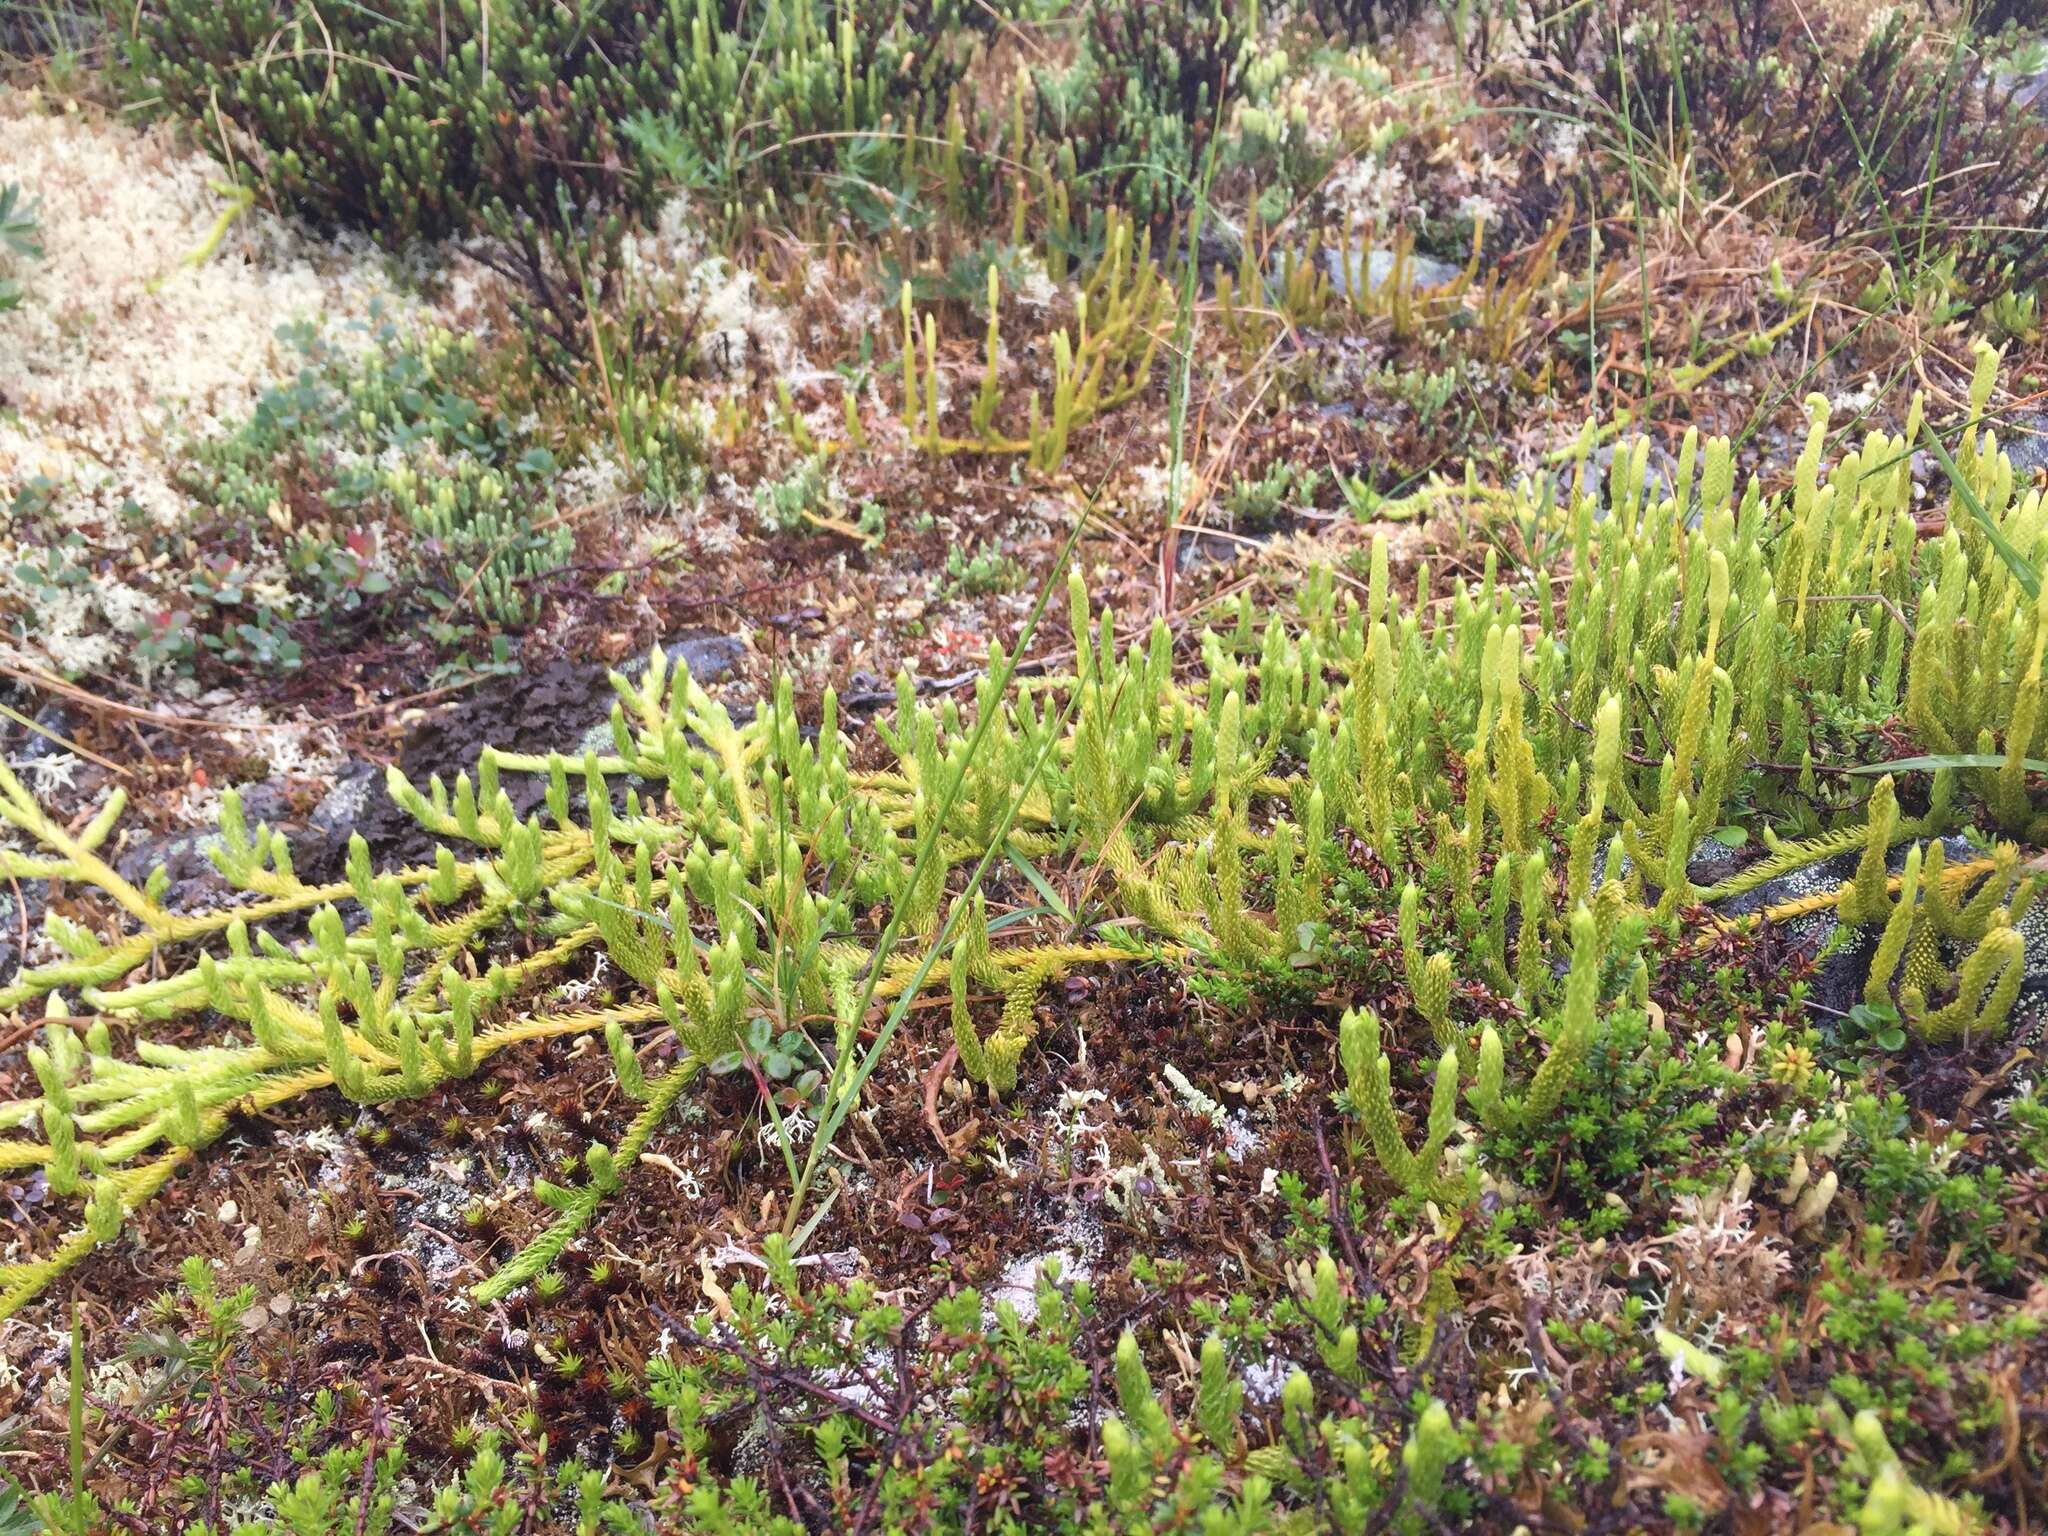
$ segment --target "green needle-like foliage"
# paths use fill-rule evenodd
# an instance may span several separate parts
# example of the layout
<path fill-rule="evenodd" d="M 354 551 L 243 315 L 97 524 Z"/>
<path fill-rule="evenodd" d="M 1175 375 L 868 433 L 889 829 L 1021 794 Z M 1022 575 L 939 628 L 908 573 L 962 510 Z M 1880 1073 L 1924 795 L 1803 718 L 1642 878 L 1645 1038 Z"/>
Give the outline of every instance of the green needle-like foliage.
<path fill-rule="evenodd" d="M 1397 589 L 1380 542 L 1362 595 L 1312 572 L 1286 614 L 1225 607 L 1184 651 L 1162 621 L 1129 644 L 1071 576 L 1072 670 L 932 706 L 906 675 L 878 732 L 894 763 L 857 772 L 829 690 L 814 735 L 803 729 L 786 679 L 744 725 L 658 651 L 638 678 L 616 677 L 610 751 L 581 758 L 484 752 L 473 772 L 419 786 L 393 771 L 389 792 L 440 844 L 431 863 L 385 871 L 355 842 L 340 881 L 307 884 L 284 837 L 225 797 L 215 861 L 237 898 L 202 914 L 170 911 L 161 872 L 136 885 L 100 856 L 125 803 L 118 791 L 73 831 L 0 765 L 0 813 L 20 845 L 0 850 L 0 878 L 67 882 L 100 926 L 50 913 L 44 933 L 58 955 L 0 986 L 0 1006 L 41 1016 L 32 1095 L 0 1107 L 0 1170 L 40 1169 L 77 1226 L 51 1248 L 0 1267 L 0 1313 L 13 1310 L 98 1244 L 242 1116 L 330 1087 L 365 1105 L 424 1094 L 525 1042 L 584 1032 L 602 1037 L 636 1119 L 577 1184 L 536 1188 L 558 1219 L 540 1244 L 489 1283 L 494 1295 L 537 1271 L 615 1190 L 699 1069 L 742 1059 L 760 1032 L 812 1031 L 832 1070 L 822 1092 L 848 1092 L 863 1001 L 899 999 L 912 982 L 952 992 L 952 1037 L 966 1076 L 1005 1097 L 1019 1091 L 1044 986 L 1078 966 L 1160 960 L 1263 977 L 1327 964 L 1316 933 L 1337 895 L 1398 884 L 1400 966 L 1429 1039 L 1388 1042 L 1371 1011 L 1352 1010 L 1337 1029 L 1348 1101 L 1391 1184 L 1454 1204 L 1493 1142 L 1550 1135 L 1601 1039 L 1603 997 L 1643 1003 L 1661 952 L 1647 935 L 1802 863 L 1854 851 L 1859 867 L 1843 891 L 1812 900 L 1876 931 L 1868 989 L 1932 1041 L 2002 1029 L 2024 974 L 2019 925 L 2037 890 L 2011 845 L 1951 870 L 1938 837 L 1977 823 L 2031 833 L 2042 814 L 2006 761 L 2039 753 L 2033 687 L 2048 619 L 1998 551 L 2048 565 L 2048 515 L 1981 434 L 1957 461 L 1999 542 L 1966 510 L 1932 539 L 1914 534 L 1902 439 L 1876 434 L 1824 469 L 1824 403 L 1785 494 L 1735 493 L 1732 446 L 1688 436 L 1674 485 L 1652 493 L 1642 447 L 1619 449 L 1604 481 L 1589 471 L 1590 424 L 1569 492 L 1517 490 L 1517 513 L 1569 561 L 1564 580 L 1484 569 L 1433 597 L 1428 567 Z M 1840 749 L 1831 722 L 1901 715 L 1925 744 L 1971 756 L 1897 765 L 1866 801 L 1820 798 L 1783 769 Z M 1059 933 L 1030 911 L 994 917 L 965 869 L 1005 854 L 1093 870 L 1082 928 Z M 1763 831 L 1764 853 L 1743 873 L 1703 890 L 1690 877 L 1693 844 L 1732 817 Z M 603 956 L 622 984 L 602 1008 L 553 1002 Z M 1466 998 L 1517 994 L 1524 1017 L 1471 1031 Z M 1460 1085 L 1488 1137 L 1451 1157 Z M 639 1066 L 651 1030 L 673 1035 L 679 1058 L 659 1077 Z M 503 780 L 538 775 L 544 809 L 522 819 Z M 1902 815 L 1907 775 L 1924 773 L 1924 812 Z M 1419 1047 L 1435 1073 L 1426 1094 L 1407 1063 Z M 1133 1409 L 1124 1430 L 1138 1446 L 1152 1432 Z M 1902 878 L 1887 873 L 1897 843 L 1911 841 Z M 176 1047 L 151 1030 L 181 1019 Z"/>
<path fill-rule="evenodd" d="M 1942 842 L 1912 845 L 1897 879 L 1887 875 L 1886 850 L 1898 819 L 1889 775 L 1873 793 L 1865 847 L 1854 878 L 1842 890 L 1836 907 L 1843 922 L 1877 926 L 1880 934 L 1866 976 L 1864 1000 L 1873 1007 L 1898 1007 L 1908 1025 L 1931 1040 L 2002 1032 L 2024 977 L 2024 943 L 2016 927 L 2037 896 L 2038 876 L 2018 877 L 2018 849 L 2010 843 L 1996 844 L 1991 857 L 1950 870 Z M 1957 893 L 1975 881 L 1976 892 L 1959 901 Z M 1953 967 L 1946 958 L 1951 952 L 1963 957 Z M 1947 1002 L 1930 1001 L 1945 993 Z"/>
<path fill-rule="evenodd" d="M 2002 913 L 1953 975 L 1954 997 L 1945 1005 L 1930 1008 L 1926 988 L 1910 980 L 1901 988 L 1901 1001 L 1908 1020 L 1927 1039 L 1940 1041 L 1968 1034 L 1980 1036 L 2001 1031 L 2009 1015 L 2023 977 L 2024 945 L 2018 932 L 2006 925 Z"/>
<path fill-rule="evenodd" d="M 770 188 L 832 163 L 827 134 L 878 130 L 892 114 L 900 124 L 935 126 L 968 59 L 957 45 L 981 20 L 970 6 L 836 8 L 806 0 L 723 7 L 704 0 L 603 0 L 568 8 L 533 0 L 408 0 L 281 15 L 264 0 L 172 0 L 137 12 L 128 60 L 138 87 L 201 125 L 208 143 L 231 125 L 252 156 L 236 169 L 318 220 L 363 226 L 388 245 L 484 229 L 525 242 L 591 210 L 646 211 L 667 177 L 698 180 L 747 165 Z"/>
<path fill-rule="evenodd" d="M 1256 11 L 1227 0 L 1089 0 L 1082 56 L 1056 75 L 1048 72 L 1038 78 L 1039 127 L 1060 148 L 1049 178 L 1082 189 L 1101 184 L 1121 192 L 1138 216 L 1151 222 L 1186 204 L 1209 137 L 1221 128 L 1256 26 Z"/>
<path fill-rule="evenodd" d="M 1204 1436 L 1215 1450 L 1228 1455 L 1237 1443 L 1244 1392 L 1243 1384 L 1229 1366 L 1223 1341 L 1212 1333 L 1204 1341 L 1201 1353 L 1195 1416 Z"/>
<path fill-rule="evenodd" d="M 1498 1031 L 1489 1024 L 1482 1033 L 1476 1082 L 1469 1095 L 1474 1109 L 1489 1127 L 1529 1130 L 1549 1123 L 1596 1041 L 1598 1029 L 1596 1008 L 1606 948 L 1594 913 L 1583 905 L 1572 916 L 1573 951 L 1561 1016 L 1547 1052 L 1523 1095 L 1507 1095 L 1505 1050 Z M 1641 940 L 1640 915 L 1626 932 L 1617 932 L 1613 948 L 1621 956 L 1631 955 Z"/>
<path fill-rule="evenodd" d="M 1148 385 L 1162 339 L 1169 329 L 1171 294 L 1166 277 L 1152 255 L 1150 230 L 1135 235 L 1132 218 L 1113 208 L 1107 212 L 1101 254 L 1079 285 L 1075 331 L 1055 330 L 1050 341 L 1053 367 L 1049 413 L 1042 411 L 1038 392 L 1029 394 L 1022 437 L 999 430 L 1001 333 L 1000 287 L 995 268 L 989 268 L 989 315 L 982 382 L 969 410 L 971 436 L 957 439 L 942 432 L 939 409 L 937 316 L 925 313 L 920 324 L 907 281 L 900 291 L 904 393 L 902 418 L 918 447 L 935 456 L 967 452 L 1024 455 L 1034 469 L 1048 474 L 1061 467 L 1072 431 L 1134 397 Z"/>
<path fill-rule="evenodd" d="M 1400 931 L 1404 969 L 1416 1010 L 1429 1024 L 1440 1047 L 1454 1048 L 1455 1036 L 1450 1020 L 1450 998 L 1452 979 L 1452 960 L 1450 954 L 1438 953 L 1425 957 L 1420 946 L 1420 888 L 1411 882 L 1404 887 L 1400 904 Z"/>
<path fill-rule="evenodd" d="M 1852 1449 L 1853 1462 L 1867 1479 L 1867 1491 L 1857 1518 L 1857 1529 L 1869 1536 L 1962 1536 L 1978 1528 L 1976 1520 L 1954 1501 L 1923 1489 L 1912 1481 L 1887 1437 L 1880 1417 L 1870 1409 L 1859 1409 L 1842 1434 L 1839 1427 L 1843 1410 L 1830 1398 L 1823 1415 Z"/>
<path fill-rule="evenodd" d="M 1348 1011 L 1340 1025 L 1340 1047 L 1351 1104 L 1363 1122 L 1381 1166 L 1397 1187 L 1408 1193 L 1433 1196 L 1455 1186 L 1441 1174 L 1442 1156 L 1454 1128 L 1458 1080 L 1458 1058 L 1455 1048 L 1446 1047 L 1437 1063 L 1426 1131 L 1420 1150 L 1410 1150 L 1400 1129 L 1391 1093 L 1391 1064 L 1381 1045 L 1380 1022 L 1369 1010 Z"/>

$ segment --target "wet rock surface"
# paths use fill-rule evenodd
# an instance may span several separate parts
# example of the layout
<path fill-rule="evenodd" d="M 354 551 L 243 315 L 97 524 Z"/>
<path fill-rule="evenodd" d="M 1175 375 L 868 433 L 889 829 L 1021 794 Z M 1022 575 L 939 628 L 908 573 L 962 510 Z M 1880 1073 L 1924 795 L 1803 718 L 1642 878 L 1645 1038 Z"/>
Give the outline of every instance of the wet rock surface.
<path fill-rule="evenodd" d="M 143 885 L 160 866 L 168 880 L 161 900 L 170 911 L 182 913 L 202 911 L 231 899 L 233 890 L 212 863 L 211 850 L 220 845 L 219 831 L 209 828 L 131 839 L 112 860 L 117 873 L 134 884 Z M 278 783 L 264 781 L 240 786 L 238 791 L 249 827 L 265 824 L 290 830 L 294 822 L 288 789 Z"/>
<path fill-rule="evenodd" d="M 697 683 L 708 684 L 722 680 L 735 673 L 747 653 L 745 643 L 736 637 L 709 632 L 680 636 L 665 643 L 663 649 L 671 663 L 686 665 Z"/>
<path fill-rule="evenodd" d="M 33 943 L 33 936 L 40 928 L 46 908 L 46 887 L 39 881 L 17 882 L 0 887 L 0 976 L 11 976 L 20 968 L 24 958 L 24 938 Z"/>
<path fill-rule="evenodd" d="M 1808 999 L 1822 1017 L 1824 1027 L 1862 1002 L 1865 980 L 1880 935 L 1876 926 L 1859 926 L 1836 942 L 1842 927 L 1831 907 L 1778 923 L 1777 930 L 1796 952 L 1821 959 Z M 1784 874 L 1716 905 L 1728 917 L 1758 912 L 1835 890 L 1854 877 L 1861 855 L 1855 850 Z M 2018 925 L 2025 944 L 2025 975 L 2008 1030 L 2015 1036 L 2036 1030 L 2048 1010 L 2048 897 L 2031 906 Z M 1982 852 L 1960 836 L 1942 839 L 1944 855 L 1950 867 L 1982 857 Z M 1735 868 L 1705 866 L 1695 859 L 1692 875 L 1699 883 L 1728 878 Z M 1894 875 L 1903 869 L 1910 843 L 1893 848 L 1887 865 Z M 1943 960 L 1953 966 L 1965 956 L 1956 946 L 1943 942 Z"/>
<path fill-rule="evenodd" d="M 1352 282 L 1356 284 L 1362 271 L 1366 288 L 1376 290 L 1386 283 L 1393 272 L 1396 259 L 1395 252 L 1389 248 L 1354 245 L 1349 255 Z M 1412 252 L 1407 261 L 1408 287 L 1414 291 L 1446 286 L 1463 272 L 1462 265 Z M 1346 281 L 1346 253 L 1337 249 L 1326 249 L 1320 254 L 1323 267 L 1331 282 L 1341 290 Z"/>
<path fill-rule="evenodd" d="M 605 665 L 562 659 L 529 673 L 490 680 L 456 703 L 423 719 L 404 740 L 397 766 L 423 791 L 435 774 L 451 785 L 459 772 L 474 775 L 479 756 L 487 746 L 521 754 L 612 752 L 609 716 L 617 696 Z M 387 795 L 383 767 L 359 760 L 349 765 L 294 839 L 294 857 L 308 880 L 338 879 L 351 833 L 361 833 L 384 868 L 432 861 L 436 841 Z M 664 653 L 705 685 L 733 676 L 747 652 L 743 640 L 713 632 L 692 632 L 664 642 Z M 533 774 L 506 774 L 500 782 L 520 816 L 529 815 L 545 801 L 545 779 Z"/>
<path fill-rule="evenodd" d="M 2048 470 L 2048 411 L 2024 411 L 2015 413 L 2000 425 L 1998 432 L 2000 447 L 2010 458 L 2017 486 L 2024 487 Z M 2048 74 L 2043 74 L 2044 112 L 2048 112 Z"/>

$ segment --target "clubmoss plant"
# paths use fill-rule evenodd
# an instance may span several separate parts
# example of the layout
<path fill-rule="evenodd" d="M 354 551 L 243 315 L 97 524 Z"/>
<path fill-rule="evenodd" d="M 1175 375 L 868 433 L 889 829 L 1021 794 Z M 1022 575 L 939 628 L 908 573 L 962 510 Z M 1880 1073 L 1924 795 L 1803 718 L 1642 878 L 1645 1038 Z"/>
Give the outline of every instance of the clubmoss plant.
<path fill-rule="evenodd" d="M 0 850 L 0 873 L 93 892 L 104 928 L 52 913 L 45 927 L 66 958 L 21 972 L 0 1005 L 42 1008 L 35 1095 L 0 1107 L 0 1167 L 42 1169 L 79 1224 L 52 1249 L 0 1269 L 0 1307 L 11 1311 L 98 1244 L 241 1115 L 330 1086 L 364 1104 L 420 1095 L 522 1042 L 585 1032 L 603 1037 L 637 1116 L 626 1136 L 586 1158 L 580 1183 L 535 1187 L 559 1220 L 543 1243 L 487 1285 L 493 1295 L 537 1272 L 613 1191 L 695 1073 L 753 1039 L 812 1034 L 842 1118 L 873 1062 L 850 1069 L 866 1005 L 924 985 L 951 990 L 954 1041 L 966 1074 L 1004 1096 L 1018 1090 L 1042 988 L 1079 966 L 1173 959 L 1240 974 L 1327 964 L 1312 936 L 1350 833 L 1401 881 L 1403 967 L 1437 1068 L 1420 1152 L 1399 1134 L 1390 1066 L 1423 1042 L 1384 1040 L 1359 1012 L 1337 1031 L 1355 1106 L 1397 1187 L 1455 1197 L 1443 1168 L 1461 1086 L 1486 1133 L 1526 1141 L 1578 1093 L 1608 1002 L 1643 1010 L 1657 953 L 1648 936 L 1684 932 L 1695 908 L 1802 862 L 1860 849 L 1857 875 L 1823 902 L 1877 927 L 1880 958 L 1900 965 L 1899 1006 L 1930 1041 L 2000 1027 L 2020 981 L 2018 922 L 2034 895 L 2010 851 L 1996 853 L 1974 894 L 1951 881 L 1932 842 L 1895 893 L 1883 862 L 1891 845 L 1981 820 L 2033 822 L 2025 778 L 1940 757 L 1891 765 L 1931 775 L 1924 814 L 1905 819 L 1894 783 L 1834 804 L 1825 826 L 1779 771 L 1826 746 L 1787 698 L 1826 698 L 1887 712 L 1971 695 L 1979 743 L 2035 751 L 2027 689 L 1987 687 L 1995 630 L 2004 662 L 2037 656 L 2044 613 L 1998 548 L 2048 559 L 2041 493 L 2014 494 L 2008 460 L 1977 439 L 1958 469 L 1980 509 L 1919 540 L 1903 507 L 1903 440 L 1877 436 L 1823 476 L 1821 405 L 1786 497 L 1735 496 L 1730 446 L 1688 438 L 1669 492 L 1651 493 L 1642 449 L 1617 453 L 1604 493 L 1581 461 L 1566 505 L 1523 489 L 1573 550 L 1561 604 L 1547 579 L 1527 599 L 1495 564 L 1433 601 L 1426 567 L 1408 599 L 1377 548 L 1363 598 L 1311 579 L 1286 619 L 1241 606 L 1181 671 L 1163 622 L 1129 645 L 1070 576 L 1071 672 L 1002 685 L 1009 658 L 996 652 L 968 711 L 923 700 L 907 675 L 880 733 L 895 766 L 856 772 L 828 691 L 815 736 L 802 731 L 786 679 L 744 726 L 657 651 L 639 678 L 616 677 L 610 753 L 481 756 L 475 773 L 418 787 L 394 770 L 389 792 L 442 845 L 431 865 L 380 872 L 357 841 L 340 882 L 307 885 L 284 837 L 225 799 L 215 862 L 239 900 L 195 916 L 166 909 L 164 873 L 131 883 L 100 856 L 124 805 L 118 792 L 75 832 L 0 768 L 0 816 L 41 851 Z M 1003 851 L 1093 863 L 1108 920 L 1079 935 L 992 922 L 971 875 Z M 1689 876 L 1696 842 L 1736 808 L 1804 818 L 1813 835 L 1767 846 L 1753 868 L 1704 888 Z M 557 1009 L 540 996 L 603 954 L 629 985 L 604 1007 Z M 203 1012 L 216 1034 L 199 1046 L 152 1040 L 152 1022 Z M 672 1033 L 680 1055 L 659 1078 L 640 1068 L 638 1030 Z M 1520 997 L 1522 1019 L 1497 1023 L 1466 1011 L 1487 987 Z M 502 779 L 541 775 L 543 809 L 521 819 Z M 880 906 L 889 943 L 852 937 Z M 1003 999 L 993 1031 L 976 1014 L 989 992 Z"/>
<path fill-rule="evenodd" d="M 1172 300 L 1166 280 L 1153 256 L 1151 230 L 1137 235 L 1132 219 L 1113 208 L 1108 211 L 1101 253 L 1078 286 L 1074 327 L 1053 332 L 1049 408 L 1042 406 L 1038 390 L 1029 394 L 1022 437 L 998 431 L 1000 332 L 999 287 L 994 267 L 989 270 L 989 318 L 983 375 L 969 411 L 972 437 L 952 438 L 941 431 L 937 317 L 916 312 L 909 282 L 900 291 L 904 393 L 902 419 L 917 445 L 933 456 L 967 452 L 1025 455 L 1033 468 L 1049 474 L 1064 461 L 1071 432 L 1140 393 L 1149 382 Z"/>

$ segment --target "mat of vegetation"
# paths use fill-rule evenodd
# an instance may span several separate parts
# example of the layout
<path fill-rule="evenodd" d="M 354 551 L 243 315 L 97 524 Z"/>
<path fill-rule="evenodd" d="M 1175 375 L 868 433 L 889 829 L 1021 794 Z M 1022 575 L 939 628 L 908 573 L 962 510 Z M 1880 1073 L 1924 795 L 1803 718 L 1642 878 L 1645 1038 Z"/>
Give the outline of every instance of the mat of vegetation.
<path fill-rule="evenodd" d="M 119 15 L 0 2 L 8 100 L 37 180 L 0 173 L 0 471 L 9 474 L 0 695 L 0 1532 L 1430 1532 L 1434 1530 L 2028 1532 L 2048 1508 L 2048 589 L 2048 340 L 2048 46 L 2025 7 L 1340 3 L 1088 0 L 1078 6 L 423 2 L 323 9 L 155 0 Z M 153 334 L 203 346 L 211 304 L 241 363 L 153 395 L 132 368 Z M 123 269 L 101 250 L 130 174 L 172 248 Z"/>

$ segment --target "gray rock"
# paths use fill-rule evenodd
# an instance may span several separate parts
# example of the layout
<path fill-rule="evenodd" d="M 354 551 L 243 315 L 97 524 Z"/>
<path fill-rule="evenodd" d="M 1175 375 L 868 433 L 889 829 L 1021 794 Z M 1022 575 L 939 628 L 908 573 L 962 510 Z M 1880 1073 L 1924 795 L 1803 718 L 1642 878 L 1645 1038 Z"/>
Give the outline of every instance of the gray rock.
<path fill-rule="evenodd" d="M 1687 874 L 1692 883 L 1699 886 L 1711 886 L 1736 874 L 1747 860 L 1750 852 L 1750 844 L 1738 846 L 1723 843 L 1717 836 L 1709 834 L 1696 848 L 1688 865 Z"/>
<path fill-rule="evenodd" d="M 1596 445 L 1587 458 L 1586 483 L 1595 496 L 1593 516 L 1595 522 L 1605 521 L 1609 515 L 1608 486 L 1616 453 L 1632 456 L 1637 438 L 1632 435 L 1623 437 L 1619 443 L 1611 441 Z M 1677 478 L 1677 458 L 1661 441 L 1653 440 L 1646 462 L 1644 504 L 1651 504 L 1668 495 Z M 1558 506 L 1568 506 L 1576 465 L 1567 463 L 1551 467 L 1538 466 L 1538 472 L 1548 475 Z M 1687 527 L 1697 529 L 1703 517 L 1698 502 L 1698 479 L 1696 470 L 1693 499 L 1686 510 Z"/>
<path fill-rule="evenodd" d="M 1879 938 L 1874 926 L 1859 927 L 1828 952 L 1840 928 L 1832 908 L 1789 920 L 1778 929 L 1796 948 L 1812 956 L 1826 953 L 1809 999 L 1829 1014 L 1845 1014 L 1862 1001 L 1865 979 Z M 1731 916 L 1758 911 L 1836 888 L 1854 876 L 1861 854 L 1859 850 L 1794 870 L 1719 904 L 1717 910 Z M 2019 930 L 2023 938 L 2025 979 L 2013 1011 L 2015 1020 L 2039 1013 L 2048 999 L 2048 907 L 2039 899 L 2020 920 Z M 1943 840 L 1945 856 L 1951 867 L 1982 856 L 1964 838 L 1952 837 Z M 1909 844 L 1892 848 L 1887 866 L 1894 875 L 1903 869 Z M 1964 957 L 1944 941 L 1943 960 L 1953 967 Z"/>
<path fill-rule="evenodd" d="M 192 832 L 144 838 L 130 845 L 114 862 L 119 875 L 140 885 L 160 866 L 169 878 L 161 902 L 173 912 L 194 912 L 216 905 L 230 894 L 229 886 L 210 861 L 209 851 L 221 843 L 218 832 Z"/>
<path fill-rule="evenodd" d="M 337 776 L 331 788 L 308 818 L 307 833 L 309 837 L 344 846 L 362 818 L 372 799 L 381 793 L 383 775 L 376 765 L 358 761 L 347 764 Z"/>
<path fill-rule="evenodd" d="M 389 798 L 385 788 L 385 768 L 379 764 L 352 759 L 339 770 L 328 792 L 301 824 L 283 826 L 290 842 L 294 864 L 300 878 L 310 884 L 324 884 L 343 878 L 350 838 L 359 832 L 371 848 L 373 861 L 379 869 L 432 861 L 435 841 Z M 353 923 L 358 915 L 356 907 L 344 904 L 344 920 Z M 424 789 L 424 775 L 418 775 L 414 782 Z"/>
<path fill-rule="evenodd" d="M 21 944 L 23 932 L 33 934 L 41 925 L 46 906 L 48 886 L 42 881 L 24 880 L 0 888 L 0 985 L 11 981 L 21 968 L 24 960 Z"/>
<path fill-rule="evenodd" d="M 670 662 L 687 665 L 693 679 L 701 685 L 720 680 L 734 672 L 747 652 L 744 643 L 735 637 L 710 632 L 682 636 L 664 643 L 663 649 Z"/>
<path fill-rule="evenodd" d="M 1408 275 L 1410 288 L 1418 290 L 1444 286 L 1458 277 L 1463 270 L 1461 265 L 1418 254 L 1410 255 Z M 1362 264 L 1368 290 L 1378 289 L 1388 281 L 1394 267 L 1395 253 L 1389 248 L 1353 247 L 1350 259 L 1354 282 Z M 1325 248 L 1320 255 L 1331 282 L 1341 288 L 1345 280 L 1345 259 L 1342 250 Z"/>
<path fill-rule="evenodd" d="M 211 862 L 210 852 L 221 842 L 218 830 L 201 828 L 160 836 L 145 836 L 131 839 L 113 861 L 119 875 L 140 886 L 161 866 L 169 879 L 162 903 L 173 912 L 201 911 L 217 905 L 230 895 L 230 887 Z M 288 791 L 280 784 L 264 781 L 238 786 L 246 822 L 252 830 L 259 824 L 282 825 L 290 814 Z"/>
<path fill-rule="evenodd" d="M 79 728 L 72 714 L 57 703 L 50 703 L 35 713 L 34 722 L 41 730 L 26 733 L 14 755 L 20 762 L 31 762 L 66 755 L 69 750 L 52 737 L 75 739 Z"/>
<path fill-rule="evenodd" d="M 2048 411 L 2017 412 L 2000 424 L 1996 434 L 2002 449 L 2009 456 L 2017 483 L 2022 489 L 2028 485 L 2036 472 L 2048 468 Z"/>

